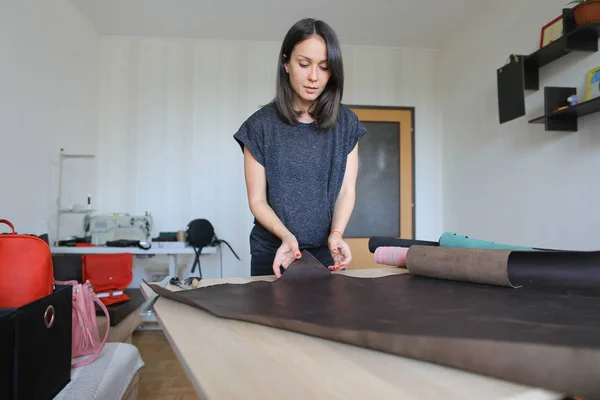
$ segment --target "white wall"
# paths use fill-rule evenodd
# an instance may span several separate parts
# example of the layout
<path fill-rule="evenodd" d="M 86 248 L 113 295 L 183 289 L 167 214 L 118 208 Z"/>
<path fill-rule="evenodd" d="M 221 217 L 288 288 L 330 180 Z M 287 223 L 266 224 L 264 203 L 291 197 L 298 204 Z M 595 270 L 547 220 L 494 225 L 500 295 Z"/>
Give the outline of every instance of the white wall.
<path fill-rule="evenodd" d="M 183 229 L 192 218 L 206 218 L 212 222 L 218 236 L 228 241 L 243 260 L 239 262 L 223 247 L 224 276 L 248 275 L 250 262 L 248 237 L 253 222 L 247 204 L 241 151 L 232 136 L 242 122 L 261 105 L 271 100 L 274 93 L 275 71 L 279 43 L 240 42 L 103 37 L 101 41 L 101 58 L 100 126 L 98 138 L 98 207 L 104 212 L 152 213 L 155 219 L 155 233 Z M 440 132 L 436 123 L 436 90 L 434 86 L 434 51 L 346 46 L 343 51 L 347 79 L 344 102 L 350 104 L 405 106 L 416 106 L 416 161 L 417 235 L 425 239 L 439 237 L 441 224 L 441 147 Z M 207 256 L 203 262 L 204 277 L 218 276 L 218 256 Z"/>
<path fill-rule="evenodd" d="M 540 91 L 527 93 L 526 102 L 527 115 L 503 125 L 498 123 L 496 70 L 503 65 L 511 54 L 530 54 L 538 48 L 541 27 L 560 14 L 567 1 L 559 0 L 501 1 L 493 2 L 485 14 L 479 16 L 467 25 L 458 27 L 455 36 L 448 39 L 436 65 L 437 88 L 441 101 L 443 135 L 444 229 L 480 238 L 514 244 L 577 249 L 597 249 L 600 235 L 600 213 L 597 206 L 600 195 L 598 176 L 600 169 L 600 113 L 579 119 L 579 132 L 546 132 L 543 125 L 528 124 L 528 120 L 542 114 L 544 85 L 575 86 L 582 99 L 586 72 L 600 64 L 600 53 L 569 55 L 540 69 Z"/>
<path fill-rule="evenodd" d="M 0 67 L 0 217 L 10 219 L 19 232 L 38 234 L 44 225 L 53 230 L 58 189 L 58 159 L 60 148 L 72 153 L 95 152 L 97 131 L 98 37 L 88 21 L 66 0 L 38 0 L 16 1 L 0 1 L 0 48 L 2 61 Z M 95 190 L 93 162 L 68 165 L 65 170 L 64 206 L 77 202 L 84 203 L 88 192 Z M 68 216 L 64 220 L 64 234 L 80 234 L 81 219 Z M 2 224 L 0 233 L 9 230 Z"/>

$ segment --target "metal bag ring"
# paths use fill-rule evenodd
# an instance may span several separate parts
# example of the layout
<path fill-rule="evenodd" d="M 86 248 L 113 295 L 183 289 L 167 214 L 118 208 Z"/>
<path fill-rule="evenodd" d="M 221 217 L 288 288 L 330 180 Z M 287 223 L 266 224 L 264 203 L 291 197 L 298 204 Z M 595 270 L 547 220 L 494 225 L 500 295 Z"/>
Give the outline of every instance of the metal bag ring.
<path fill-rule="evenodd" d="M 51 305 L 49 305 L 46 310 L 44 316 L 44 320 L 47 328 L 49 328 L 53 325 L 55 317 L 55 308 Z"/>

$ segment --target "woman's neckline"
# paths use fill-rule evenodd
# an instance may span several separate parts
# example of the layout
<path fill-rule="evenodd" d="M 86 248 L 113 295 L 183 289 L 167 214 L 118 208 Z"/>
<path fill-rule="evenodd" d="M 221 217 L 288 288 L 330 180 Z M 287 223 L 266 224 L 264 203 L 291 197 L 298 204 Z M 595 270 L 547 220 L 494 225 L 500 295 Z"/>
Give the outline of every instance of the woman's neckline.
<path fill-rule="evenodd" d="M 310 122 L 305 122 L 298 120 L 297 123 L 299 126 L 306 127 L 310 127 L 315 125 L 316 121 L 314 120 Z"/>

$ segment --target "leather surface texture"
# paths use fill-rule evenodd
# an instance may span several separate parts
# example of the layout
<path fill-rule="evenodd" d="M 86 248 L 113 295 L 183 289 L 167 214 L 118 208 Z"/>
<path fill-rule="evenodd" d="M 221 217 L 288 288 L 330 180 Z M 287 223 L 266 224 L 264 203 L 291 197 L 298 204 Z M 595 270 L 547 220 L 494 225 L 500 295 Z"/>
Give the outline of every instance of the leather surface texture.
<path fill-rule="evenodd" d="M 565 290 L 556 290 L 557 279 L 551 279 L 553 290 L 544 290 L 544 283 L 531 277 L 546 275 L 541 266 L 534 267 L 533 257 L 541 252 L 515 256 L 511 251 L 490 251 L 488 259 L 475 249 L 453 249 L 454 260 L 463 267 L 450 264 L 442 257 L 438 269 L 455 269 L 452 273 L 435 271 L 433 259 L 439 259 L 438 246 L 412 247 L 412 265 L 420 264 L 420 271 L 436 277 L 408 273 L 375 278 L 352 277 L 330 272 L 307 252 L 290 266 L 282 277 L 273 282 L 257 281 L 244 284 L 222 284 L 176 292 L 151 284 L 152 289 L 161 296 L 199 308 L 220 317 L 251 322 L 398 355 L 431 362 L 509 381 L 585 398 L 600 398 L 598 375 L 600 368 L 600 297 L 589 291 L 580 293 L 570 286 Z M 566 274 L 565 269 L 579 267 L 571 263 L 578 258 L 575 253 L 570 260 L 566 257 L 552 268 Z M 591 275 L 593 255 L 587 253 L 587 267 L 582 267 Z M 526 259 L 523 274 L 517 274 L 519 257 Z M 484 278 L 492 283 L 473 282 L 473 276 Z M 494 271 L 477 271 L 477 265 Z M 422 258 L 429 255 L 430 266 Z"/>

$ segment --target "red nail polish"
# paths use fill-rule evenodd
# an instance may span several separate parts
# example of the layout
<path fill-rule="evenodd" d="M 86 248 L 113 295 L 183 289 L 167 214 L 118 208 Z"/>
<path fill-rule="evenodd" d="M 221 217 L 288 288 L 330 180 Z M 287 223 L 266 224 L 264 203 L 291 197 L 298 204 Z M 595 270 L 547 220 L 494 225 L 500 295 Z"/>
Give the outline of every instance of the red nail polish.
<path fill-rule="evenodd" d="M 300 253 L 296 253 L 296 257 L 298 258 L 302 255 Z"/>

